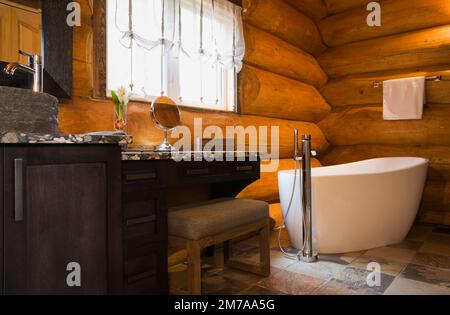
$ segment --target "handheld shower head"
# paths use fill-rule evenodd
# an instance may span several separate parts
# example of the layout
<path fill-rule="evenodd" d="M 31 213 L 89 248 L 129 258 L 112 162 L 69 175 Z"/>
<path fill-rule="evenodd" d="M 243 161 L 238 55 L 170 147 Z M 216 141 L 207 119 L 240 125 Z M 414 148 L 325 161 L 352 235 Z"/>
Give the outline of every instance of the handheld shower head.
<path fill-rule="evenodd" d="M 300 130 L 296 129 L 294 131 L 294 160 L 298 160 L 297 159 L 299 155 L 298 145 L 299 141 L 299 131 Z"/>

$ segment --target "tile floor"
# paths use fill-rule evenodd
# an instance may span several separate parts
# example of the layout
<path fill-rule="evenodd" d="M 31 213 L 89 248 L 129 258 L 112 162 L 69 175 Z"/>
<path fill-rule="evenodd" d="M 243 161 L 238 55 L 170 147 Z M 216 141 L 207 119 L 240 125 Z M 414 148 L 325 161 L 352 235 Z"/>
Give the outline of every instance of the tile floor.
<path fill-rule="evenodd" d="M 429 226 L 417 225 L 411 231 L 405 242 L 392 246 L 355 253 L 339 255 L 322 255 L 318 263 L 312 264 L 305 264 L 285 257 L 279 250 L 277 244 L 277 235 L 273 235 L 271 255 L 272 272 L 270 277 L 266 278 L 230 269 L 223 266 L 223 253 L 218 249 L 214 257 L 204 259 L 202 281 L 203 293 L 211 295 L 421 295 L 425 294 L 436 295 L 450 295 L 450 230 L 436 228 Z M 179 264 L 171 267 L 169 271 L 171 294 L 186 294 L 186 264 Z M 234 255 L 241 260 L 249 262 L 258 262 L 258 254 L 257 239 L 250 239 L 234 245 Z M 369 274 L 366 269 L 369 262 L 378 262 L 382 267 L 381 286 L 372 288 L 368 286 L 366 280 Z M 283 233 L 283 242 L 285 246 L 290 246 L 287 234 Z"/>

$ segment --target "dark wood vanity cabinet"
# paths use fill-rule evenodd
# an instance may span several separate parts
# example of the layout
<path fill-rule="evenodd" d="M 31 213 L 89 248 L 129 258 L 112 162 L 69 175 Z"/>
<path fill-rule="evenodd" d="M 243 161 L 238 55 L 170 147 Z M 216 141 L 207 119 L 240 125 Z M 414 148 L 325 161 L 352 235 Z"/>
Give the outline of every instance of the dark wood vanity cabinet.
<path fill-rule="evenodd" d="M 122 270 L 121 191 L 120 182 L 121 174 L 120 147 L 112 145 L 3 145 L 1 149 L 3 188 L 3 229 L 2 271 L 3 284 L 2 289 L 4 294 L 113 294 L 122 292 Z M 81 286 L 69 286 L 67 280 L 73 269 L 67 268 L 71 262 L 80 265 Z"/>
<path fill-rule="evenodd" d="M 245 187 L 260 177 L 259 161 L 227 162 L 176 162 L 172 160 L 134 161 L 121 161 L 121 151 L 118 145 L 47 145 L 0 145 L 0 197 L 3 213 L 0 218 L 0 294 L 91 294 L 100 295 L 107 294 L 160 295 L 168 293 L 168 212 L 170 207 L 221 197 L 233 197 Z M 75 271 L 73 263 L 80 267 L 81 286 L 70 286 Z"/>
<path fill-rule="evenodd" d="M 260 166 L 259 161 L 225 162 L 216 161 L 212 162 L 201 161 L 177 162 L 169 159 L 152 161 L 124 161 L 122 169 L 122 194 L 124 221 L 124 294 L 168 294 L 168 232 L 167 221 L 169 208 L 214 198 L 229 197 L 234 197 L 247 186 L 260 177 Z"/>

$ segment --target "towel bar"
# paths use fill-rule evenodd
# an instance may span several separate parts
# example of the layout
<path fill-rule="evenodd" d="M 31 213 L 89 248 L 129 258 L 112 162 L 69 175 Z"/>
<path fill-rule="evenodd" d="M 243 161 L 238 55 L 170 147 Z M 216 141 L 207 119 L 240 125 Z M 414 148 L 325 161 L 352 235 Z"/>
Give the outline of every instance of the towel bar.
<path fill-rule="evenodd" d="M 430 77 L 426 77 L 426 81 L 431 81 L 438 82 L 442 81 L 442 76 L 428 76 Z M 373 84 L 373 88 L 381 88 L 383 84 L 383 81 L 374 81 Z"/>

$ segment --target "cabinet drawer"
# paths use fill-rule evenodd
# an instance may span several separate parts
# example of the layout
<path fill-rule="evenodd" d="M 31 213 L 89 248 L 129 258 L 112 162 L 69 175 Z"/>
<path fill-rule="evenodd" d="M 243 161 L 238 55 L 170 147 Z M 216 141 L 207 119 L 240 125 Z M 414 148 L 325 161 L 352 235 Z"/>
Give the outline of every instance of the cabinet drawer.
<path fill-rule="evenodd" d="M 139 201 L 129 201 L 123 205 L 124 213 L 124 217 L 126 221 L 127 225 L 132 225 L 132 222 L 140 218 L 143 219 L 151 217 L 155 217 L 155 220 L 158 213 L 158 210 L 161 206 L 159 198 L 154 197 L 149 200 Z"/>
<path fill-rule="evenodd" d="M 261 163 L 257 162 L 245 161 L 247 162 L 235 162 L 233 166 L 233 170 L 234 174 L 245 175 L 256 176 L 260 176 L 260 164 Z"/>
<path fill-rule="evenodd" d="M 145 252 L 143 252 L 141 256 L 134 257 L 126 260 L 125 263 L 125 276 L 128 281 L 126 282 L 134 282 L 134 280 L 140 280 L 151 273 L 155 273 L 158 266 L 159 254 L 159 248 L 148 246 L 144 246 Z"/>
<path fill-rule="evenodd" d="M 129 248 L 125 247 L 125 261 L 124 268 L 125 276 L 124 280 L 125 292 L 128 294 L 163 294 L 167 289 L 167 250 L 164 245 L 157 243 L 152 243 L 147 245 L 133 248 Z"/>
<path fill-rule="evenodd" d="M 202 162 L 185 162 L 175 163 L 169 171 L 169 184 L 173 186 L 191 184 L 214 183 L 244 179 L 258 179 L 260 175 L 259 162 L 248 162 L 250 161 L 238 162 L 217 161 L 209 163 L 204 161 Z"/>
<path fill-rule="evenodd" d="M 138 184 L 129 184 L 123 186 L 123 201 L 124 235 L 126 241 L 137 238 L 145 237 L 154 241 L 162 239 L 166 237 L 167 229 L 167 216 L 165 191 L 154 188 L 144 187 Z"/>
<path fill-rule="evenodd" d="M 136 238 L 149 236 L 149 237 L 158 235 L 158 231 L 157 222 L 156 218 L 148 217 L 148 221 L 146 216 L 143 218 L 138 218 L 143 222 L 139 222 L 128 225 L 126 222 L 125 227 L 125 237 L 127 240 Z M 139 220 L 137 219 L 136 219 L 137 222 Z"/>
<path fill-rule="evenodd" d="M 157 187 L 161 187 L 165 186 L 165 168 L 162 162 L 161 163 L 155 162 L 141 162 L 129 162 L 123 164 L 123 177 L 122 175 L 124 185 L 133 184 L 138 184 L 150 188 Z"/>

